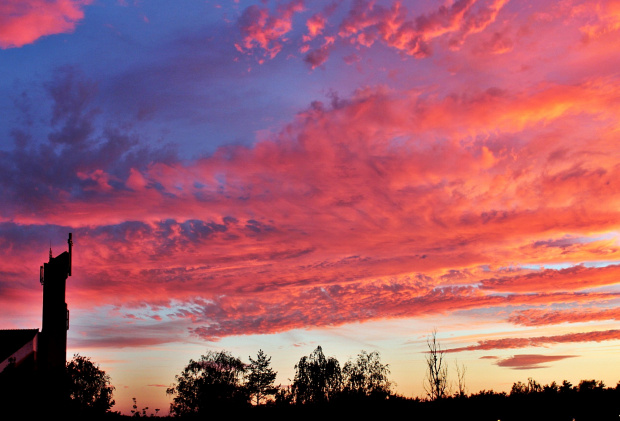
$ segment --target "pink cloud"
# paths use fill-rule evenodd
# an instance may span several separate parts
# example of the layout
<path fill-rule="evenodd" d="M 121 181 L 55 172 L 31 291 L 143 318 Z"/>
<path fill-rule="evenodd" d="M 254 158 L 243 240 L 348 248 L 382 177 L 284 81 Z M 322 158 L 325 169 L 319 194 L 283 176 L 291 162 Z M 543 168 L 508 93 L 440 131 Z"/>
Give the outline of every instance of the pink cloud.
<path fill-rule="evenodd" d="M 620 29 L 620 3 L 616 0 L 605 0 L 597 2 L 595 7 L 589 8 L 585 5 L 577 11 L 589 17 L 589 22 L 580 28 L 584 35 L 586 42 L 598 38 L 610 35 Z"/>
<path fill-rule="evenodd" d="M 508 0 L 460 0 L 449 6 L 442 6 L 431 12 L 410 18 L 406 7 L 399 1 L 395 1 L 388 7 L 365 0 L 355 0 L 352 4 L 346 17 L 337 26 L 337 36 L 352 45 L 370 47 L 378 42 L 393 48 L 406 55 L 422 58 L 431 55 L 431 41 L 442 39 L 452 49 L 458 49 L 469 36 L 483 31 L 494 22 Z M 235 46 L 241 52 L 248 52 L 257 49 L 262 49 L 266 57 L 273 58 L 282 50 L 285 35 L 292 31 L 292 14 L 304 11 L 303 2 L 295 1 L 279 7 L 275 14 L 270 14 L 269 10 L 255 5 L 248 7 L 239 19 L 239 27 L 244 39 Z M 313 49 L 305 58 L 313 69 L 327 61 L 328 53 L 325 42 L 322 47 L 312 49 L 308 44 L 323 34 L 325 40 L 336 37 L 335 33 L 325 33 L 328 22 L 333 12 L 333 7 L 329 7 L 323 12 L 316 13 L 306 20 L 307 33 L 300 38 L 304 45 L 303 50 Z M 496 39 L 494 48 L 500 52 L 500 41 Z"/>
<path fill-rule="evenodd" d="M 344 60 L 346 64 L 350 65 L 361 61 L 361 57 L 359 55 L 355 54 L 353 54 L 343 57 L 343 61 Z"/>
<path fill-rule="evenodd" d="M 613 134 L 602 129 L 596 138 L 589 137 L 591 148 L 609 150 L 606 156 L 574 163 L 550 159 L 561 149 L 565 154 L 577 156 L 586 153 L 576 134 L 588 135 L 578 124 L 610 120 L 617 86 L 585 84 L 581 86 L 543 85 L 529 94 L 490 90 L 471 95 L 437 98 L 419 97 L 415 91 L 393 95 L 380 89 L 361 90 L 339 109 L 312 108 L 303 113 L 276 138 L 257 143 L 252 149 L 237 147 L 222 148 L 211 157 L 189 163 L 155 163 L 144 169 L 133 168 L 124 183 L 132 189 L 113 190 L 114 201 L 93 202 L 79 199 L 63 206 L 77 226 L 93 223 L 116 223 L 128 220 L 144 220 L 144 206 L 158 210 L 146 219 L 156 221 L 166 214 L 180 221 L 198 218 L 213 221 L 248 206 L 248 200 L 260 210 L 266 197 L 272 200 L 272 217 L 295 217 L 295 224 L 307 224 L 305 218 L 326 207 L 335 209 L 331 214 L 316 214 L 325 221 L 367 225 L 359 211 L 383 216 L 396 224 L 407 214 L 415 213 L 420 220 L 437 226 L 476 227 L 478 236 L 494 236 L 497 229 L 507 232 L 518 228 L 523 235 L 543 231 L 559 224 L 568 230 L 588 226 L 599 231 L 613 225 L 614 201 L 606 201 L 584 212 L 581 220 L 575 218 L 572 203 L 596 201 L 598 197 L 614 197 L 612 185 L 620 176 L 620 170 L 614 163 Z M 9 218 L 20 223 L 63 223 L 51 208 L 35 215 L 13 213 Z M 99 190 L 111 186 L 111 175 L 96 166 L 81 178 L 96 181 Z M 542 142 L 534 130 L 543 124 L 559 134 Z M 475 136 L 498 132 L 483 142 L 461 143 L 462 136 Z M 521 254 L 539 255 L 546 250 L 521 243 Z M 458 197 L 469 195 L 470 189 L 476 189 L 477 207 Z M 304 203 L 292 216 L 284 206 L 291 203 Z M 519 142 L 503 141 L 514 133 L 520 133 L 525 139 Z M 575 245 L 573 255 L 579 250 L 600 253 L 586 245 Z M 557 205 L 551 215 L 542 198 Z M 544 166 L 545 171 L 526 171 L 530 165 Z M 510 205 L 516 194 L 520 199 L 521 207 Z M 384 192 L 389 192 L 394 201 L 382 200 Z M 617 248 L 606 246 L 606 253 L 618 253 Z M 205 215 L 204 201 L 213 202 Z M 406 144 L 395 142 L 397 138 L 411 140 Z M 441 229 L 433 235 L 441 240 Z M 525 159 L 514 160 L 516 154 Z"/>
<path fill-rule="evenodd" d="M 430 41 L 443 37 L 449 37 L 448 43 L 451 48 L 458 49 L 468 36 L 482 31 L 496 20 L 498 14 L 508 0 L 483 1 L 469 0 L 459 0 L 448 6 L 441 6 L 431 13 L 419 15 L 414 19 L 407 19 L 407 11 L 401 2 L 394 2 L 390 8 L 364 1 L 355 2 L 348 15 L 340 26 L 339 35 L 344 38 L 349 38 L 362 45 L 368 47 L 379 41 L 408 55 L 421 58 L 430 55 Z"/>
<path fill-rule="evenodd" d="M 458 30 L 455 30 L 449 42 L 450 48 L 459 48 L 463 43 L 466 37 L 484 30 L 495 21 L 502 8 L 510 1 L 508 0 L 492 0 L 494 1 L 481 2 L 479 7 L 471 14 L 466 11 L 463 13 L 463 17 L 459 24 Z"/>
<path fill-rule="evenodd" d="M 581 265 L 577 265 L 569 268 L 558 270 L 548 269 L 514 277 L 508 277 L 496 279 L 486 279 L 481 282 L 482 288 L 497 291 L 507 291 L 518 292 L 535 291 L 546 291 L 577 290 L 617 284 L 620 273 L 620 265 L 611 265 L 603 267 L 593 267 L 589 268 Z"/>
<path fill-rule="evenodd" d="M 541 364 L 563 360 L 564 359 L 578 357 L 575 355 L 551 355 L 529 354 L 522 354 L 520 355 L 515 355 L 511 357 L 500 359 L 494 363 L 500 367 L 509 368 L 519 370 L 526 370 L 544 368 L 548 367 Z"/>
<path fill-rule="evenodd" d="M 379 44 L 395 50 L 404 56 L 419 58 L 429 57 L 435 50 L 458 52 L 470 38 L 472 49 L 466 49 L 457 57 L 467 61 L 470 51 L 482 55 L 502 55 L 517 49 L 527 61 L 528 54 L 520 50 L 522 46 L 536 44 L 537 40 L 531 38 L 534 24 L 544 26 L 536 32 L 560 32 L 567 41 L 574 37 L 582 37 L 585 44 L 600 38 L 609 43 L 620 27 L 616 1 L 591 2 L 586 1 L 575 4 L 542 4 L 535 10 L 523 10 L 519 13 L 506 8 L 509 0 L 460 0 L 419 13 L 407 9 L 407 4 L 397 0 L 386 5 L 365 0 L 357 0 L 349 3 L 348 13 L 343 18 L 333 12 L 336 6 L 332 5 L 321 12 L 315 13 L 305 20 L 306 32 L 301 36 L 301 28 L 294 32 L 292 15 L 305 11 L 302 3 L 292 2 L 279 7 L 274 11 L 254 5 L 246 9 L 239 20 L 239 25 L 243 38 L 236 46 L 239 51 L 247 53 L 258 50 L 263 54 L 259 61 L 277 56 L 286 41 L 304 43 L 304 52 L 321 48 L 310 43 L 325 37 L 339 38 L 338 48 L 369 48 Z M 328 58 L 323 51 L 321 60 L 324 64 Z M 512 21 L 520 21 L 520 26 L 510 26 Z"/>
<path fill-rule="evenodd" d="M 303 0 L 295 0 L 279 6 L 275 14 L 270 14 L 269 9 L 253 5 L 245 9 L 238 22 L 239 28 L 243 37 L 241 43 L 236 45 L 237 49 L 242 52 L 247 52 L 257 49 L 262 49 L 265 57 L 272 59 L 281 51 L 286 34 L 291 31 L 293 15 L 304 10 L 304 4 Z"/>
<path fill-rule="evenodd" d="M 326 17 L 321 13 L 317 13 L 307 20 L 306 24 L 308 31 L 308 35 L 304 37 L 304 42 L 307 42 L 313 39 L 322 33 L 325 27 L 326 21 Z"/>
<path fill-rule="evenodd" d="M 552 336 L 543 336 L 527 338 L 507 338 L 495 340 L 487 340 L 479 341 L 477 345 L 450 349 L 445 352 L 456 352 L 480 350 L 503 349 L 509 349 L 533 347 L 538 347 L 562 343 L 596 342 L 600 342 L 620 339 L 620 330 L 615 329 L 613 330 L 597 331 L 574 333 Z"/>
<path fill-rule="evenodd" d="M 356 0 L 352 5 L 347 17 L 341 22 L 339 32 L 340 36 L 345 37 L 351 36 L 371 27 L 382 27 L 386 36 L 390 34 L 390 29 L 398 26 L 404 19 L 404 14 L 407 9 L 403 9 L 400 2 L 394 2 L 389 9 L 364 0 Z"/>
<path fill-rule="evenodd" d="M 34 42 L 44 36 L 62 33 L 69 33 L 73 31 L 79 21 L 83 19 L 84 14 L 83 10 L 84 6 L 90 4 L 93 0 L 5 0 L 0 5 L 0 45 L 1 49 L 20 47 Z"/>
<path fill-rule="evenodd" d="M 509 296 L 481 295 L 471 288 L 431 288 L 428 283 L 432 281 L 421 276 L 416 279 L 389 282 L 367 281 L 344 285 L 340 282 L 329 284 L 322 281 L 323 287 L 311 286 L 322 283 L 320 279 L 309 279 L 303 283 L 287 283 L 280 281 L 274 284 L 265 279 L 257 280 L 255 286 L 240 291 L 236 289 L 237 299 L 232 292 L 225 298 L 202 303 L 196 302 L 184 305 L 188 310 L 177 313 L 176 317 L 189 319 L 195 324 L 191 332 L 208 340 L 216 340 L 221 336 L 251 334 L 255 332 L 274 333 L 295 329 L 341 325 L 346 323 L 361 322 L 378 319 L 424 317 L 439 314 L 448 314 L 456 310 L 477 309 L 492 307 L 545 304 L 600 300 L 617 298 L 617 295 L 596 294 L 592 295 L 566 294 L 515 295 Z"/>
<path fill-rule="evenodd" d="M 503 54 L 510 52 L 514 47 L 514 43 L 512 39 L 505 33 L 499 32 L 495 32 L 483 43 L 477 51 L 480 53 Z"/>
<path fill-rule="evenodd" d="M 304 60 L 310 65 L 311 69 L 315 69 L 315 68 L 320 66 L 326 62 L 329 56 L 330 45 L 325 45 L 320 48 L 311 51 L 305 56 Z"/>
<path fill-rule="evenodd" d="M 508 321 L 512 323 L 527 326 L 533 326 L 550 325 L 564 323 L 578 323 L 594 321 L 611 320 L 620 320 L 620 309 L 616 308 L 603 309 L 597 308 L 590 308 L 588 309 L 554 310 L 543 310 L 537 309 L 521 310 L 516 312 L 509 317 Z"/>
<path fill-rule="evenodd" d="M 203 338 L 214 339 L 230 335 L 274 332 L 371 320 L 443 314 L 494 307 L 579 303 L 593 307 L 617 298 L 617 294 L 589 292 L 593 288 L 616 284 L 617 266 L 590 268 L 573 264 L 582 261 L 613 261 L 620 258 L 620 250 L 616 243 L 620 149 L 617 140 L 618 83 L 607 79 L 587 80 L 569 85 L 550 82 L 521 88 L 488 88 L 421 94 L 419 90 L 395 92 L 383 87 L 364 87 L 346 99 L 333 97 L 331 105 L 315 102 L 277 133 L 247 147 L 234 145 L 190 162 L 165 155 L 151 160 L 131 159 L 132 138 L 111 130 L 94 143 L 91 128 L 94 111 L 81 105 L 92 95 L 93 86 L 71 87 L 72 74 L 49 86 L 55 102 L 52 114 L 55 122 L 45 148 L 0 154 L 5 205 L 0 216 L 8 262 L 4 270 L 16 274 L 3 279 L 2 288 L 11 289 L 27 267 L 39 267 L 41 258 L 21 251 L 16 230 L 33 237 L 42 226 L 60 230 L 69 219 L 74 229 L 76 280 L 72 279 L 71 301 L 87 308 L 115 301 L 137 323 L 173 321 Z M 34 165 L 46 161 L 45 150 L 52 144 L 63 145 L 57 165 Z M 530 269 L 548 261 L 572 266 L 563 270 Z M 148 303 L 167 308 L 165 314 L 150 307 L 135 313 L 133 307 Z M 64 174 L 61 185 L 48 182 L 56 173 Z M 14 177 L 14 168 L 33 168 Z"/>
<path fill-rule="evenodd" d="M 182 341 L 184 336 L 182 324 L 175 321 L 166 321 L 148 322 L 137 320 L 133 320 L 129 323 L 114 323 L 105 325 L 96 323 L 90 324 L 86 330 L 80 323 L 82 320 L 78 319 L 72 324 L 71 329 L 76 333 L 75 337 L 72 341 L 72 346 L 76 348 L 90 349 L 95 348 L 111 348 L 146 347 Z M 110 313 L 106 319 L 115 315 Z"/>

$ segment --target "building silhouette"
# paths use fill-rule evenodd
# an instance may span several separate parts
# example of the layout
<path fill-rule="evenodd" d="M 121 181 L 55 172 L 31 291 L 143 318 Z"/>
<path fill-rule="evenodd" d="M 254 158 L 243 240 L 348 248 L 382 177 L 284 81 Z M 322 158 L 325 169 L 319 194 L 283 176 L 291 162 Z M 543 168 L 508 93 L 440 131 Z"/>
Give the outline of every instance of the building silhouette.
<path fill-rule="evenodd" d="M 37 358 L 38 368 L 44 370 L 64 370 L 66 365 L 67 333 L 69 326 L 69 311 L 65 299 L 66 283 L 67 277 L 71 275 L 72 251 L 72 236 L 70 232 L 68 242 L 68 250 L 53 258 L 50 250 L 49 262 L 40 267 L 40 281 L 43 287 L 43 304 L 42 327 Z"/>
<path fill-rule="evenodd" d="M 50 247 L 49 261 L 40 267 L 40 281 L 43 287 L 42 329 L 22 329 L 0 330 L 0 394 L 10 403 L 11 398 L 22 398 L 24 393 L 45 390 L 44 399 L 38 398 L 39 402 L 43 401 L 60 404 L 63 400 L 63 391 L 67 344 L 67 331 L 69 327 L 69 313 L 65 297 L 67 277 L 71 276 L 72 254 L 72 233 L 68 235 L 68 250 L 53 258 Z"/>

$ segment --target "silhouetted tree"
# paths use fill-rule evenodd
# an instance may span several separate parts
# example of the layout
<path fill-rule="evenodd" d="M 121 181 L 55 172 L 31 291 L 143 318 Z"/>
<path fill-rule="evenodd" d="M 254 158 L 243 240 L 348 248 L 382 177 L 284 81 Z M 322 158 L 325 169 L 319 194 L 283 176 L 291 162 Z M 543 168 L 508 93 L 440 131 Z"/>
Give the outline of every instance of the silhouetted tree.
<path fill-rule="evenodd" d="M 549 384 L 545 385 L 542 387 L 542 391 L 547 395 L 555 395 L 559 392 L 560 386 L 554 381 L 553 381 Z"/>
<path fill-rule="evenodd" d="M 603 381 L 598 381 L 593 379 L 591 380 L 581 380 L 577 388 L 580 393 L 587 392 L 602 390 L 606 387 Z"/>
<path fill-rule="evenodd" d="M 381 364 L 380 355 L 376 350 L 370 353 L 362 350 L 357 356 L 355 361 L 348 360 L 342 368 L 343 385 L 343 389 L 346 394 L 350 396 L 369 397 L 384 399 L 390 394 L 391 384 L 387 377 L 390 372 L 388 364 Z"/>
<path fill-rule="evenodd" d="M 457 376 L 457 391 L 455 392 L 455 396 L 460 397 L 466 397 L 466 387 L 465 380 L 466 366 L 463 364 L 459 365 L 458 361 L 455 361 L 456 370 Z"/>
<path fill-rule="evenodd" d="M 94 363 L 87 357 L 75 354 L 72 359 L 67 363 L 66 368 L 69 398 L 73 409 L 82 412 L 105 413 L 113 406 L 115 402 L 112 398 L 114 387 L 110 385 L 110 377 Z"/>
<path fill-rule="evenodd" d="M 243 377 L 245 370 L 245 365 L 240 359 L 233 357 L 228 351 L 208 351 L 206 355 L 202 355 L 198 361 L 190 360 L 180 375 L 175 376 L 176 383 L 167 389 L 166 393 L 174 396 L 170 409 L 171 415 L 183 415 L 197 413 L 205 413 L 219 407 L 228 406 L 242 406 L 248 404 L 249 397 L 243 383 Z"/>
<path fill-rule="evenodd" d="M 562 393 L 569 393 L 573 391 L 573 386 L 569 381 L 565 380 L 563 380 L 563 382 L 561 386 L 559 386 L 559 392 Z"/>
<path fill-rule="evenodd" d="M 437 332 L 435 329 L 427 340 L 427 344 L 429 349 L 426 359 L 427 371 L 426 370 L 425 389 L 427 395 L 430 400 L 437 400 L 445 397 L 447 393 L 447 388 L 448 384 L 447 379 L 447 364 L 444 359 L 445 352 L 437 339 Z"/>
<path fill-rule="evenodd" d="M 514 383 L 513 384 L 511 388 L 510 396 L 523 395 L 530 393 L 526 384 L 520 381 L 518 381 Z"/>
<path fill-rule="evenodd" d="M 319 345 L 309 356 L 303 356 L 295 367 L 296 371 L 293 386 L 293 392 L 296 402 L 301 404 L 310 403 L 323 403 L 329 401 L 335 394 L 341 390 L 342 379 L 342 375 L 339 363 L 334 357 L 325 358 L 322 349 Z"/>
<path fill-rule="evenodd" d="M 520 381 L 514 383 L 511 389 L 510 396 L 524 395 L 536 393 L 541 392 L 543 389 L 541 385 L 532 378 L 528 378 L 528 383 L 523 383 Z"/>
<path fill-rule="evenodd" d="M 277 373 L 270 367 L 271 357 L 267 358 L 267 356 L 261 349 L 258 352 L 256 361 L 249 356 L 250 363 L 246 368 L 247 373 L 246 378 L 246 386 L 251 396 L 255 399 L 256 405 L 259 405 L 266 400 L 267 396 L 276 394 L 277 388 L 273 386 Z"/>
<path fill-rule="evenodd" d="M 492 390 L 487 390 L 483 389 L 476 393 L 473 393 L 468 397 L 472 399 L 477 398 L 498 397 L 502 398 L 506 398 L 506 392 L 496 392 Z"/>

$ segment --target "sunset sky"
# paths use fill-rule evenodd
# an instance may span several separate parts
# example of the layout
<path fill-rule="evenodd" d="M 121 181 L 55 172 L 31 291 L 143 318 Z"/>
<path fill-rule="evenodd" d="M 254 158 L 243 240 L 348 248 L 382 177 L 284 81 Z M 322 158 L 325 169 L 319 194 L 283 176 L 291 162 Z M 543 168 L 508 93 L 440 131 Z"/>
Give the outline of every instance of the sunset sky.
<path fill-rule="evenodd" d="M 128 414 L 134 396 L 139 406 L 168 412 L 170 399 L 164 392 L 188 361 L 210 350 L 227 350 L 246 361 L 261 349 L 271 356 L 279 385 L 290 385 L 296 362 L 319 345 L 342 364 L 362 350 L 379 351 L 401 396 L 422 397 L 426 340 L 434 328 L 448 355 L 451 379 L 456 380 L 455 363 L 466 365 L 467 392 L 509 390 L 512 383 L 532 377 L 542 383 L 595 378 L 615 387 L 620 373 L 620 0 L 376 0 L 306 1 L 88 0 L 4 0 L 0 5 L 0 329 L 40 328 L 42 295 L 38 272 L 52 248 L 55 256 L 65 250 L 69 231 L 74 239 L 73 275 L 67 281 L 67 300 L 71 314 L 67 353 L 90 356 L 111 376 L 118 410 Z"/>

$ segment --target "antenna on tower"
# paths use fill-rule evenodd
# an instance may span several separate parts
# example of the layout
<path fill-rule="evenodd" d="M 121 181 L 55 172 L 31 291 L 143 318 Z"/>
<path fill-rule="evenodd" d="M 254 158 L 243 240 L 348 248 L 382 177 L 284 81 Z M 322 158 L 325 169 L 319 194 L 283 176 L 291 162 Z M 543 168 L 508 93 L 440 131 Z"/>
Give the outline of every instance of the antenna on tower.
<path fill-rule="evenodd" d="M 49 255 L 49 259 L 50 263 L 53 257 L 52 252 L 51 242 L 51 238 L 50 241 Z"/>
<path fill-rule="evenodd" d="M 72 237 L 72 233 L 69 233 L 68 242 L 69 261 L 68 270 L 68 275 L 71 276 L 72 266 L 72 248 L 73 244 Z"/>

